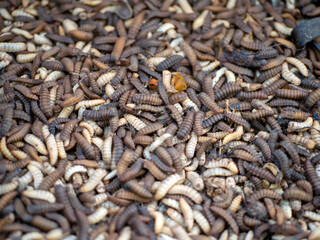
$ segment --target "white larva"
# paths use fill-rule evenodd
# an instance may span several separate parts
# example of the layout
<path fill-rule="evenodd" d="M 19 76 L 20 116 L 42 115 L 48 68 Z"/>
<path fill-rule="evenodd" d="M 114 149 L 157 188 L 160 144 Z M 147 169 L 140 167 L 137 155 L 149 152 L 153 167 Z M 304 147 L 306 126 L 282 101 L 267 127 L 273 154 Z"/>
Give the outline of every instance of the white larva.
<path fill-rule="evenodd" d="M 5 42 L 1 42 L 0 45 L 0 51 L 3 52 L 20 52 L 26 50 L 26 44 L 22 42 L 10 43 Z"/>
<path fill-rule="evenodd" d="M 277 22 L 274 22 L 274 26 L 277 31 L 285 35 L 286 35 L 290 36 L 292 31 L 293 31 L 293 28 L 290 28 L 285 25 L 285 24 Z"/>
<path fill-rule="evenodd" d="M 11 29 L 11 32 L 17 35 L 20 35 L 26 38 L 27 39 L 32 39 L 33 37 L 33 35 L 28 32 L 28 31 L 16 28 L 12 28 L 14 29 Z"/>
<path fill-rule="evenodd" d="M 36 34 L 33 35 L 33 40 L 36 44 L 40 45 L 45 44 L 52 46 L 53 45 L 50 39 L 49 39 L 43 35 L 41 34 L 42 35 Z"/>
<path fill-rule="evenodd" d="M 304 63 L 300 61 L 300 60 L 293 57 L 288 57 L 287 56 L 286 61 L 289 63 L 295 66 L 303 76 L 308 77 L 308 70 Z"/>
<path fill-rule="evenodd" d="M 193 130 L 191 133 L 191 136 L 186 146 L 186 157 L 189 158 L 193 158 L 197 144 L 197 136 Z"/>
<path fill-rule="evenodd" d="M 87 168 L 81 165 L 75 165 L 71 167 L 65 172 L 65 173 L 64 177 L 66 181 L 69 181 L 73 174 L 78 173 L 85 173 L 87 172 Z"/>
<path fill-rule="evenodd" d="M 13 19 L 9 12 L 6 8 L 0 8 L 0 14 L 2 17 L 3 18 L 6 20 L 8 20 L 12 21 Z"/>
<path fill-rule="evenodd" d="M 52 72 L 48 75 L 47 76 L 44 80 L 44 82 L 51 81 L 55 81 L 64 77 L 66 75 L 63 72 L 59 71 L 54 71 Z"/>
<path fill-rule="evenodd" d="M 221 68 L 217 71 L 215 75 L 212 79 L 212 87 L 214 87 L 219 80 L 225 73 L 227 69 L 224 67 Z"/>
<path fill-rule="evenodd" d="M 202 71 L 205 72 L 210 72 L 214 70 L 219 66 L 220 66 L 220 61 L 216 60 L 217 61 L 212 62 L 206 66 L 204 67 L 202 67 Z"/>
<path fill-rule="evenodd" d="M 102 75 L 97 79 L 97 83 L 99 87 L 101 87 L 108 83 L 115 77 L 117 72 L 114 70 L 111 71 L 106 73 Z"/>
<path fill-rule="evenodd" d="M 191 6 L 187 0 L 178 0 L 178 3 L 179 5 L 183 11 L 183 12 L 187 14 L 192 13 L 194 12 Z"/>
<path fill-rule="evenodd" d="M 29 53 L 25 54 L 18 54 L 16 57 L 17 62 L 21 63 L 25 63 L 32 62 L 36 56 L 38 54 L 34 53 Z"/>
<path fill-rule="evenodd" d="M 88 220 L 91 225 L 95 224 L 99 222 L 107 216 L 108 212 L 108 210 L 107 209 L 103 207 L 99 207 L 95 212 L 88 216 Z"/>
<path fill-rule="evenodd" d="M 209 12 L 208 10 L 204 10 L 193 22 L 192 27 L 193 30 L 197 30 L 198 29 L 202 26 L 203 26 L 205 18 Z"/>

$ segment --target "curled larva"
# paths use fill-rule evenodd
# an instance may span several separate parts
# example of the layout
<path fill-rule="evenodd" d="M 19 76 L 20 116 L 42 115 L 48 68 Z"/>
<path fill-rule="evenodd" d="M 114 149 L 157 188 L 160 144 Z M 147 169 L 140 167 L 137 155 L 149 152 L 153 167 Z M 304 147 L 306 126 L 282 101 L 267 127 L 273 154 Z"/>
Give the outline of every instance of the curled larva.
<path fill-rule="evenodd" d="M 282 77 L 289 82 L 297 86 L 299 86 L 301 84 L 301 80 L 292 72 L 289 70 L 288 65 L 285 61 L 282 66 Z"/>
<path fill-rule="evenodd" d="M 201 203 L 203 199 L 200 193 L 198 192 L 193 188 L 186 185 L 178 184 L 177 184 L 173 186 L 168 190 L 168 194 L 178 194 L 183 195 L 190 198 L 192 200 L 196 203 L 199 204 Z"/>
<path fill-rule="evenodd" d="M 157 190 L 154 196 L 155 199 L 158 200 L 162 199 L 167 193 L 171 187 L 175 185 L 176 184 L 181 183 L 183 180 L 182 176 L 179 174 L 173 174 L 165 179 L 161 184 Z"/>
<path fill-rule="evenodd" d="M 94 172 L 86 183 L 82 185 L 79 189 L 80 192 L 88 192 L 92 190 L 97 186 L 101 179 L 103 179 L 107 173 L 106 170 L 102 169 L 96 169 L 95 172 Z"/>
<path fill-rule="evenodd" d="M 32 134 L 27 134 L 24 138 L 25 141 L 37 149 L 38 152 L 44 155 L 47 155 L 48 153 L 48 152 L 45 145 L 44 144 L 38 137 Z"/>
<path fill-rule="evenodd" d="M 299 59 L 291 57 L 287 57 L 286 60 L 289 63 L 295 66 L 300 72 L 303 76 L 308 77 L 308 72 L 307 68 L 304 64 L 304 63 L 299 60 Z"/>
<path fill-rule="evenodd" d="M 95 224 L 99 222 L 103 219 L 105 218 L 108 213 L 108 209 L 104 207 L 99 207 L 95 212 L 88 216 L 88 222 L 91 224 Z"/>
<path fill-rule="evenodd" d="M 244 133 L 243 128 L 242 126 L 238 126 L 235 132 L 231 133 L 225 137 L 224 138 L 222 144 L 225 145 L 230 142 L 235 140 L 239 140 Z"/>
<path fill-rule="evenodd" d="M 66 171 L 64 175 L 65 180 L 68 181 L 69 181 L 73 174 L 78 173 L 85 173 L 87 172 L 87 168 L 83 166 L 79 165 L 75 165 L 71 167 L 67 170 Z"/>

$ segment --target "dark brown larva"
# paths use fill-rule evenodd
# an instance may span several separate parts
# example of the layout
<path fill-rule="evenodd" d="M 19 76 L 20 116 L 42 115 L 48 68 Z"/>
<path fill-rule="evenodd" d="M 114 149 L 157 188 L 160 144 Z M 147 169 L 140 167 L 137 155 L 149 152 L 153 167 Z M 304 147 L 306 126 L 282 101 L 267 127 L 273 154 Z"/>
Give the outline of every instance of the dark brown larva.
<path fill-rule="evenodd" d="M 76 132 L 73 135 L 75 139 L 82 149 L 86 156 L 87 157 L 90 159 L 94 159 L 95 155 L 95 153 L 92 147 L 88 142 L 80 133 Z"/>
<path fill-rule="evenodd" d="M 157 65 L 157 69 L 158 71 L 162 71 L 170 68 L 170 67 L 175 65 L 182 61 L 183 57 L 179 55 L 173 55 L 169 57 L 163 61 L 159 64 Z"/>
<path fill-rule="evenodd" d="M 239 228 L 236 222 L 232 216 L 227 213 L 229 212 L 227 212 L 221 208 L 215 206 L 211 206 L 210 209 L 212 211 L 222 217 L 228 223 L 235 234 L 239 234 Z"/>
<path fill-rule="evenodd" d="M 219 113 L 223 113 L 224 110 L 217 105 L 214 100 L 209 97 L 210 96 L 205 93 L 206 92 L 201 92 L 198 96 L 201 102 L 208 108 L 214 112 Z"/>
<path fill-rule="evenodd" d="M 40 91 L 40 107 L 45 116 L 49 118 L 53 115 L 52 108 L 50 104 L 50 101 L 48 88 L 44 87 L 42 87 Z"/>
<path fill-rule="evenodd" d="M 242 112 L 241 114 L 244 119 L 248 120 L 252 120 L 264 118 L 267 116 L 273 116 L 274 114 L 274 112 L 269 110 L 264 110 L 264 109 L 262 110 L 258 110 L 254 112 Z"/>
<path fill-rule="evenodd" d="M 251 126 L 249 122 L 242 118 L 237 116 L 237 115 L 230 113 L 224 113 L 225 117 L 238 124 L 243 126 L 246 130 L 246 131 L 250 131 Z"/>
<path fill-rule="evenodd" d="M 183 121 L 183 123 L 180 127 L 177 133 L 177 137 L 180 139 L 184 139 L 190 132 L 192 128 L 194 120 L 195 112 L 194 110 L 189 110 L 186 115 Z"/>
<path fill-rule="evenodd" d="M 276 182 L 276 178 L 269 172 L 268 171 L 263 169 L 250 164 L 246 162 L 245 161 L 243 165 L 245 169 L 256 176 L 266 180 L 270 182 L 270 183 L 274 183 Z"/>
<path fill-rule="evenodd" d="M 315 193 L 318 195 L 320 194 L 320 179 L 318 175 L 316 173 L 309 159 L 305 163 L 305 168 L 306 174 L 313 187 Z"/>
<path fill-rule="evenodd" d="M 13 117 L 13 108 L 7 108 L 4 112 L 4 116 L 1 122 L 0 127 L 0 135 L 1 137 L 5 136 L 10 129 L 12 125 Z"/>

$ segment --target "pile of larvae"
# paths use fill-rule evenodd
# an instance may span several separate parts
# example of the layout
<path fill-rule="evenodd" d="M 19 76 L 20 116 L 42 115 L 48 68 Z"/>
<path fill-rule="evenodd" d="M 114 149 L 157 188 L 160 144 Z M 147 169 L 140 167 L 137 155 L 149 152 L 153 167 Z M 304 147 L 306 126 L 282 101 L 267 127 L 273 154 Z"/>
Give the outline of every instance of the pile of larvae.
<path fill-rule="evenodd" d="M 309 0 L 278 1 L 256 0 L 116 0 L 58 0 L 52 1 L 10 0 L 0 2 L 0 239 L 93 240 L 148 240 L 242 240 L 265 239 L 279 240 L 320 239 L 320 80 L 320 53 L 317 42 L 311 42 L 303 47 L 297 47 L 291 33 L 301 20 L 310 20 L 320 15 L 320 9 Z"/>

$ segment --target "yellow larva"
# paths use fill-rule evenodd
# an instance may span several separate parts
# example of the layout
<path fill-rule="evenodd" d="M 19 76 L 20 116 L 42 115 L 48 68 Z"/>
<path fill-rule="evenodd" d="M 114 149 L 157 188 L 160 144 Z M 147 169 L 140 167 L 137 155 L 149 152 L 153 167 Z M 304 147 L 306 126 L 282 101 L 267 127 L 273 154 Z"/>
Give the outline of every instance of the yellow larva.
<path fill-rule="evenodd" d="M 219 66 L 220 66 L 220 61 L 216 60 L 217 61 L 212 62 L 209 64 L 203 67 L 202 66 L 202 71 L 205 72 L 210 72 L 214 70 Z"/>
<path fill-rule="evenodd" d="M 188 204 L 184 198 L 180 198 L 179 203 L 180 208 L 184 218 L 184 223 L 187 228 L 188 231 L 190 232 L 192 230 L 194 222 L 194 216 L 191 206 Z"/>
<path fill-rule="evenodd" d="M 75 109 L 76 110 L 78 110 L 80 107 L 85 106 L 86 108 L 91 107 L 97 106 L 105 103 L 105 100 L 101 99 L 95 99 L 93 100 L 88 100 L 82 101 L 76 104 Z"/>
<path fill-rule="evenodd" d="M 81 165 L 75 165 L 71 167 L 67 170 L 66 171 L 64 177 L 66 181 L 69 181 L 73 174 L 78 173 L 85 173 L 87 172 L 87 168 Z"/>
<path fill-rule="evenodd" d="M 106 73 L 102 75 L 97 79 L 97 83 L 99 87 L 101 87 L 108 83 L 115 77 L 117 72 L 114 70 L 111 71 Z"/>
<path fill-rule="evenodd" d="M 198 224 L 202 230 L 205 234 L 209 234 L 210 230 L 210 225 L 208 221 L 205 217 L 201 212 L 197 210 L 193 210 L 194 219 Z"/>
<path fill-rule="evenodd" d="M 92 223 L 92 225 L 97 223 L 104 219 L 107 215 L 108 214 L 108 210 L 107 209 L 103 207 L 99 207 L 95 212 L 88 216 L 88 220 L 91 225 Z"/>
<path fill-rule="evenodd" d="M 81 134 L 82 132 L 82 134 L 89 143 L 90 145 L 92 143 L 91 136 L 90 137 L 90 132 L 86 129 L 82 129 Z"/>
<path fill-rule="evenodd" d="M 175 209 L 180 212 L 181 212 L 181 209 L 178 201 L 174 199 L 170 198 L 163 198 L 162 201 L 163 204 L 167 206 Z"/>
<path fill-rule="evenodd" d="M 238 210 L 240 206 L 242 200 L 242 196 L 240 195 L 236 196 L 232 201 L 231 204 L 230 204 L 228 209 L 232 212 L 230 213 L 236 213 Z"/>
<path fill-rule="evenodd" d="M 112 98 L 112 94 L 113 94 L 115 90 L 111 84 L 107 83 L 105 87 L 105 92 L 110 99 Z"/>
<path fill-rule="evenodd" d="M 22 192 L 22 196 L 23 195 L 29 198 L 37 199 L 46 201 L 52 203 L 56 202 L 56 198 L 55 197 L 51 192 L 40 190 L 26 190 Z"/>
<path fill-rule="evenodd" d="M 193 158 L 193 156 L 194 156 L 197 143 L 197 136 L 194 131 L 192 131 L 191 136 L 186 146 L 186 157 L 189 158 Z"/>
<path fill-rule="evenodd" d="M 290 132 L 296 131 L 300 132 L 309 130 L 309 129 L 313 124 L 313 119 L 312 117 L 308 117 L 304 122 L 297 122 L 291 121 L 288 123 L 288 127 L 287 131 Z"/>
<path fill-rule="evenodd" d="M 51 40 L 44 36 L 45 35 L 34 34 L 33 36 L 33 40 L 35 43 L 40 45 L 45 44 L 52 46 L 52 44 Z"/>
<path fill-rule="evenodd" d="M 14 191 L 18 186 L 19 185 L 18 181 L 11 181 L 13 182 L 2 184 L 0 186 L 0 196 L 7 193 Z"/>
<path fill-rule="evenodd" d="M 229 82 L 234 83 L 236 80 L 235 74 L 231 71 L 230 70 L 226 70 L 225 73 L 226 79 L 227 77 L 227 82 Z"/>
<path fill-rule="evenodd" d="M 149 150 L 151 152 L 155 150 L 157 148 L 167 139 L 171 137 L 172 137 L 172 135 L 168 133 L 166 133 L 162 135 L 161 136 L 156 138 L 154 142 L 150 145 Z"/>
<path fill-rule="evenodd" d="M 112 135 L 108 135 L 110 136 L 107 136 L 103 143 L 102 148 L 102 152 L 101 150 L 102 156 L 103 161 L 107 164 L 107 166 L 111 164 L 112 156 L 112 137 L 113 139 Z"/>
<path fill-rule="evenodd" d="M 50 106 L 53 107 L 55 105 L 56 97 L 57 90 L 59 86 L 60 85 L 55 85 L 57 86 L 54 86 L 50 89 L 49 94 Z"/>
<path fill-rule="evenodd" d="M 168 177 L 163 181 L 162 180 L 161 184 L 157 190 L 154 197 L 156 199 L 154 200 L 159 200 L 163 198 L 167 193 L 171 187 L 175 185 L 176 184 L 184 182 L 182 181 L 184 180 L 180 174 L 176 173 Z"/>
<path fill-rule="evenodd" d="M 187 0 L 178 0 L 178 3 L 183 11 L 183 12 L 187 14 L 192 13 L 194 12 L 191 6 Z"/>
<path fill-rule="evenodd" d="M 44 139 L 48 137 L 50 134 L 49 130 L 49 126 L 47 125 L 43 125 L 41 131 L 42 136 Z"/>
<path fill-rule="evenodd" d="M 11 154 L 16 158 L 19 160 L 22 160 L 28 157 L 28 155 L 24 152 L 20 150 L 15 150 L 11 151 Z"/>
<path fill-rule="evenodd" d="M 303 76 L 308 77 L 308 70 L 304 63 L 303 64 L 300 60 L 293 57 L 288 57 L 287 56 L 286 61 L 289 63 L 295 66 L 300 72 Z"/>
<path fill-rule="evenodd" d="M 53 240 L 62 239 L 64 235 L 64 234 L 61 228 L 57 228 L 55 229 L 54 229 L 50 231 L 46 234 L 45 239 L 49 240 Z"/>
<path fill-rule="evenodd" d="M 0 14 L 4 19 L 12 21 L 10 20 L 14 20 L 13 19 L 9 12 L 6 8 L 0 8 Z"/>
<path fill-rule="evenodd" d="M 12 43 L 3 42 L 1 43 L 0 44 L 0 51 L 3 52 L 20 52 L 26 50 L 26 44 L 22 42 Z"/>
<path fill-rule="evenodd" d="M 197 30 L 198 29 L 202 26 L 203 26 L 205 18 L 209 12 L 208 10 L 204 10 L 193 22 L 192 27 L 193 30 Z"/>
<path fill-rule="evenodd" d="M 202 174 L 204 178 L 208 178 L 214 176 L 222 176 L 226 177 L 227 176 L 232 176 L 236 174 L 231 171 L 223 168 L 212 168 L 210 169 L 209 169 L 203 172 L 203 174 Z"/>
<path fill-rule="evenodd" d="M 82 122 L 78 125 L 81 127 L 84 127 L 89 132 L 91 137 L 93 136 L 95 132 L 94 131 L 93 127 L 91 125 L 86 122 Z"/>
<path fill-rule="evenodd" d="M 32 134 L 27 134 L 24 138 L 25 141 L 37 149 L 38 152 L 44 155 L 48 155 L 48 152 L 45 145 L 44 144 L 38 137 Z"/>
<path fill-rule="evenodd" d="M 131 114 L 124 114 L 124 118 L 128 121 L 129 124 L 133 126 L 137 131 L 138 129 L 138 131 L 146 126 L 146 124 L 138 118 L 135 116 Z"/>
<path fill-rule="evenodd" d="M 11 29 L 11 32 L 17 35 L 20 35 L 26 38 L 27 39 L 32 39 L 33 37 L 33 35 L 28 32 L 28 31 L 16 28 L 12 28 L 14 29 Z"/>
<path fill-rule="evenodd" d="M 202 201 L 203 200 L 201 195 L 193 188 L 186 185 L 178 184 L 179 185 L 175 185 L 168 190 L 168 194 L 180 194 L 188 197 L 194 201 L 195 203 L 200 204 Z"/>
<path fill-rule="evenodd" d="M 99 183 L 102 178 L 107 174 L 106 170 L 102 169 L 96 169 L 87 182 L 84 184 L 79 188 L 79 192 L 88 192 L 93 190 Z"/>
<path fill-rule="evenodd" d="M 95 134 L 97 135 L 101 135 L 103 133 L 103 129 L 99 127 L 96 123 L 96 122 L 90 120 L 86 120 L 86 124 L 87 122 L 93 129 Z"/>
<path fill-rule="evenodd" d="M 171 225 L 171 229 L 175 236 L 178 240 L 192 240 L 192 239 L 181 225 L 176 224 L 172 226 Z"/>
<path fill-rule="evenodd" d="M 64 107 L 59 114 L 58 118 L 68 118 L 73 111 L 74 107 L 75 106 L 67 106 L 69 107 Z"/>
<path fill-rule="evenodd" d="M 294 28 L 290 28 L 285 25 L 285 24 L 277 22 L 274 22 L 274 26 L 277 31 L 285 35 L 286 35 L 290 36 L 293 29 Z"/>
<path fill-rule="evenodd" d="M 64 77 L 66 75 L 63 72 L 59 71 L 54 71 L 49 74 L 47 76 L 44 81 L 44 82 L 51 81 L 55 81 Z"/>
<path fill-rule="evenodd" d="M 60 133 L 56 135 L 55 138 L 57 146 L 58 154 L 59 158 L 63 159 L 67 157 L 67 155 L 64 147 L 63 142 L 60 138 Z"/>
<path fill-rule="evenodd" d="M 55 140 L 55 138 L 53 134 L 50 134 L 45 140 L 49 154 L 50 163 L 51 165 L 55 165 L 57 163 L 58 157 L 58 151 L 57 144 Z"/>
<path fill-rule="evenodd" d="M 8 159 L 9 160 L 13 161 L 17 160 L 11 153 L 9 149 L 7 148 L 6 141 L 6 137 L 2 137 L 1 139 L 0 146 L 0 150 L 4 157 Z"/>
<path fill-rule="evenodd" d="M 199 111 L 199 109 L 195 103 L 191 100 L 189 99 L 191 98 L 187 98 L 181 102 L 183 106 L 184 111 L 186 109 L 192 108 L 196 111 Z"/>
<path fill-rule="evenodd" d="M 69 19 L 64 19 L 63 24 L 64 29 L 66 32 L 67 33 L 68 33 L 73 30 L 77 30 L 78 28 L 77 22 L 76 24 L 74 21 L 73 21 Z"/>
<path fill-rule="evenodd" d="M 186 173 L 186 178 L 191 182 L 195 189 L 199 191 L 203 190 L 204 186 L 204 182 L 201 176 L 197 173 L 193 171 L 191 171 Z"/>
<path fill-rule="evenodd" d="M 230 9 L 234 9 L 236 5 L 237 1 L 235 0 L 229 0 L 226 6 L 226 8 Z"/>
<path fill-rule="evenodd" d="M 312 139 L 317 143 L 315 144 L 320 145 L 320 125 L 318 121 L 314 120 L 313 124 L 312 128 L 313 127 L 311 130 L 311 133 Z"/>
<path fill-rule="evenodd" d="M 172 220 L 180 225 L 183 225 L 184 220 L 182 215 L 177 211 L 171 208 L 168 208 L 166 212 L 167 214 Z"/>
<path fill-rule="evenodd" d="M 44 237 L 43 233 L 37 232 L 30 232 L 23 234 L 23 235 L 21 239 L 21 240 L 25 240 L 36 239 L 34 240 L 40 239 L 44 239 Z"/>
<path fill-rule="evenodd" d="M 28 169 L 31 173 L 33 177 L 34 181 L 34 187 L 37 188 L 38 188 L 43 179 L 43 175 L 40 169 L 37 167 L 31 164 L 29 164 L 28 167 Z"/>
<path fill-rule="evenodd" d="M 303 216 L 306 218 L 310 219 L 312 221 L 320 222 L 320 214 L 310 211 L 305 211 L 307 212 L 304 212 Z"/>
<path fill-rule="evenodd" d="M 223 140 L 222 144 L 224 145 L 230 142 L 235 140 L 239 140 L 242 136 L 244 133 L 243 126 L 238 126 L 235 132 L 232 133 L 226 136 Z"/>
<path fill-rule="evenodd" d="M 263 88 L 264 88 L 271 85 L 273 83 L 279 79 L 281 75 L 280 74 L 279 72 L 278 74 L 268 79 L 262 83 Z"/>
<path fill-rule="evenodd" d="M 290 71 L 288 67 L 288 63 L 286 62 L 284 62 L 282 66 L 282 77 L 289 82 L 297 86 L 301 84 L 301 80 L 292 72 Z"/>
<path fill-rule="evenodd" d="M 156 234 L 160 234 L 161 233 L 163 229 L 165 224 L 165 220 L 164 216 L 161 212 L 157 211 L 153 211 L 151 213 L 150 211 L 150 215 L 155 219 L 154 227 L 154 230 Z"/>

